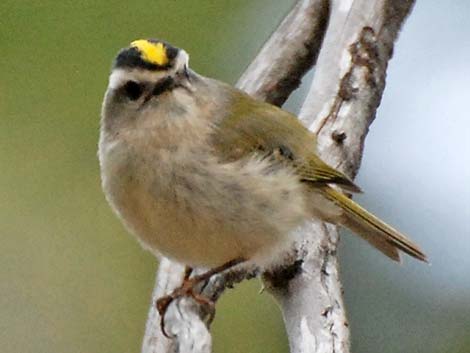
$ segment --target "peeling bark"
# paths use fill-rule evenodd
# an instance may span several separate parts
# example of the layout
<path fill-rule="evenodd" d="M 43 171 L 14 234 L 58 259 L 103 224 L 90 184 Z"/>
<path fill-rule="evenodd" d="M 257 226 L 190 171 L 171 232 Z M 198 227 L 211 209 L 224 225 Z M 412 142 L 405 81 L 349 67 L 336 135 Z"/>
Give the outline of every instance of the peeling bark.
<path fill-rule="evenodd" d="M 414 1 L 378 0 L 357 0 L 353 1 L 332 1 L 331 14 L 328 28 L 317 63 L 315 74 L 310 90 L 298 117 L 317 134 L 319 155 L 328 163 L 351 177 L 355 176 L 360 165 L 365 137 L 373 120 L 385 86 L 386 67 L 393 51 L 393 45 L 404 20 L 411 10 Z M 336 227 L 327 224 L 313 223 L 301 230 L 301 240 L 296 245 L 297 261 L 303 260 L 301 272 L 282 289 L 269 286 L 270 290 L 277 299 L 281 306 L 292 353 L 308 352 L 317 353 L 349 353 L 349 330 L 343 301 L 336 254 L 338 235 Z"/>

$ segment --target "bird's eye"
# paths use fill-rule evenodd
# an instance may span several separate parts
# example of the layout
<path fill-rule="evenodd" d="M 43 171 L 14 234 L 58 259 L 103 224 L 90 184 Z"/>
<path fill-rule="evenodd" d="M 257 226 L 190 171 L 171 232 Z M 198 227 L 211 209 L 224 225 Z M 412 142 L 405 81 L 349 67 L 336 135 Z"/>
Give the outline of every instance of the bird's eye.
<path fill-rule="evenodd" d="M 128 81 L 123 87 L 123 91 L 124 93 L 129 99 L 134 101 L 138 99 L 142 94 L 144 90 L 143 86 L 140 84 L 134 81 Z"/>

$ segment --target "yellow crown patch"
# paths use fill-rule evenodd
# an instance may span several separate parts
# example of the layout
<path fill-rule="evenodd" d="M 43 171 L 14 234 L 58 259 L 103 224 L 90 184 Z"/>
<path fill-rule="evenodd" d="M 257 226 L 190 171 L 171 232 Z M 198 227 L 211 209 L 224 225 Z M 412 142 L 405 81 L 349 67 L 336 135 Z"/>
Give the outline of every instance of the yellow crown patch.
<path fill-rule="evenodd" d="M 131 43 L 131 46 L 136 48 L 140 53 L 143 60 L 149 63 L 154 64 L 161 66 L 166 65 L 169 61 L 167 54 L 166 48 L 164 44 L 160 42 L 154 43 L 143 39 L 139 39 L 141 40 L 136 40 Z"/>

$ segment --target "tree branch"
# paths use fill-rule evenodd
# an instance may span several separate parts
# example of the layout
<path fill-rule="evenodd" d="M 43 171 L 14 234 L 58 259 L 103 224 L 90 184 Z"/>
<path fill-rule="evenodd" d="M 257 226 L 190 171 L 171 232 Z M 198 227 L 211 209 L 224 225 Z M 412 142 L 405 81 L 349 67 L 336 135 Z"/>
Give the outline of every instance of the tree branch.
<path fill-rule="evenodd" d="M 364 139 L 373 120 L 385 86 L 386 67 L 393 51 L 393 45 L 404 20 L 411 10 L 414 0 L 356 0 L 352 1 L 333 1 L 329 25 L 317 63 L 315 75 L 308 95 L 300 112 L 300 119 L 318 135 L 318 149 L 321 156 L 326 162 L 353 177 L 359 168 L 363 150 Z M 300 232 L 300 240 L 296 245 L 294 261 L 301 264 L 296 276 L 288 281 L 283 281 L 284 268 L 264 275 L 269 290 L 277 299 L 281 306 L 292 353 L 308 352 L 323 353 L 349 353 L 349 331 L 342 296 L 342 289 L 338 274 L 338 263 L 336 255 L 338 236 L 336 227 L 327 224 L 315 223 L 307 226 Z"/>
<path fill-rule="evenodd" d="M 278 28 L 271 36 L 253 61 L 248 67 L 237 83 L 237 87 L 243 90 L 259 100 L 263 100 L 276 105 L 281 106 L 292 92 L 300 85 L 301 79 L 316 61 L 326 28 L 329 11 L 329 2 L 325 0 L 304 0 L 298 2 L 281 23 Z"/>
<path fill-rule="evenodd" d="M 299 86 L 302 77 L 314 64 L 325 32 L 329 9 L 327 0 L 300 0 L 294 7 L 265 44 L 258 55 L 239 80 L 237 87 L 258 98 L 278 105 L 282 104 L 293 90 Z M 185 301 L 178 300 L 172 303 L 168 309 L 165 322 L 167 330 L 176 335 L 175 339 L 169 340 L 163 335 L 160 329 L 160 317 L 154 304 L 158 298 L 168 293 L 181 284 L 183 272 L 182 266 L 163 258 L 160 263 L 143 341 L 142 353 L 195 352 L 211 352 L 211 336 L 205 325 L 201 325 L 201 314 L 197 305 L 189 304 Z M 215 278 L 204 290 L 204 294 L 216 300 L 225 289 L 247 278 L 253 277 L 256 273 L 256 269 L 237 268 Z"/>

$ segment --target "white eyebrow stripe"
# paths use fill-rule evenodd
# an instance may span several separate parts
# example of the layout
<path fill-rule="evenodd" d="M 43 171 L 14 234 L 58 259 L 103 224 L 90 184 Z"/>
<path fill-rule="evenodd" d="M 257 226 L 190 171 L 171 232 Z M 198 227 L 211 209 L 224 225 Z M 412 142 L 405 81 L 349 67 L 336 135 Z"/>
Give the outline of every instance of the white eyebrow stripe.
<path fill-rule="evenodd" d="M 126 81 L 145 82 L 156 82 L 164 77 L 168 76 L 169 72 L 168 71 L 154 72 L 146 70 L 140 69 L 115 69 L 111 74 L 109 80 L 109 88 L 116 89 L 123 85 Z"/>

